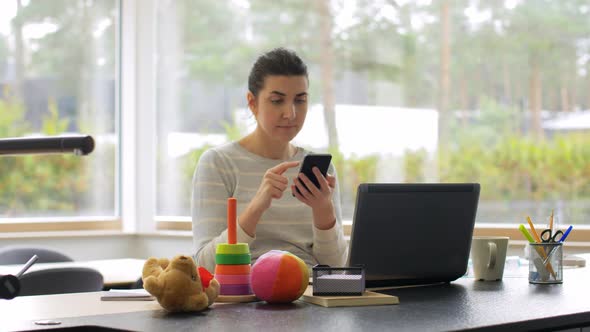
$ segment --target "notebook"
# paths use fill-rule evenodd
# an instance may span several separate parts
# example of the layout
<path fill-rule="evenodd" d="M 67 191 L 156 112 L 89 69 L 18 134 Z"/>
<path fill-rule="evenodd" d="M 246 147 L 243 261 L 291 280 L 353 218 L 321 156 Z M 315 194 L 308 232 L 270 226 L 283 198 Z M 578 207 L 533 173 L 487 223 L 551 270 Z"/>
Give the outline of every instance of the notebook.
<path fill-rule="evenodd" d="M 466 273 L 480 190 L 479 184 L 474 183 L 452 184 L 361 184 L 358 188 L 349 251 L 348 266 L 362 265 L 365 269 L 366 286 L 370 288 L 409 285 L 429 284 L 454 281 Z"/>
<path fill-rule="evenodd" d="M 357 296 L 314 296 L 312 286 L 308 286 L 301 299 L 306 302 L 326 307 L 335 307 L 358 306 L 386 305 L 399 304 L 399 298 L 396 296 L 367 291 L 364 292 L 363 295 Z"/>
<path fill-rule="evenodd" d="M 108 291 L 103 291 L 101 294 L 101 300 L 104 301 L 150 301 L 156 299 L 144 289 L 112 289 Z"/>

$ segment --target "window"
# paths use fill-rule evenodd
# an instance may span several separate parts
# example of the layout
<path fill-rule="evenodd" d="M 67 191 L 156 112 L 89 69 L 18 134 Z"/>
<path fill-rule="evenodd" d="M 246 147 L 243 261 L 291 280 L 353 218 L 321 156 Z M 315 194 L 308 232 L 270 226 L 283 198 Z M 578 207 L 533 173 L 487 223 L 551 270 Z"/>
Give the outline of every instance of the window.
<path fill-rule="evenodd" d="M 345 220 L 352 218 L 356 186 L 362 182 L 480 182 L 482 186 L 477 224 L 511 224 L 524 222 L 527 214 L 540 223 L 547 221 L 552 211 L 561 225 L 588 223 L 590 212 L 590 82 L 590 32 L 587 22 L 590 6 L 581 1 L 496 1 L 490 4 L 478 1 L 309 1 L 233 0 L 215 1 L 157 1 L 157 83 L 157 215 L 189 217 L 191 177 L 200 154 L 209 147 L 241 137 L 256 125 L 246 117 L 246 77 L 257 54 L 282 45 L 296 50 L 310 66 L 310 109 L 305 127 L 296 139 L 297 143 L 314 151 L 331 151 L 340 177 Z"/>
<path fill-rule="evenodd" d="M 117 50 L 115 45 L 118 37 L 119 15 L 119 2 L 115 0 L 80 0 L 70 1 L 17 0 L 3 1 L 0 7 L 0 137 L 16 137 L 34 135 L 54 135 L 72 133 L 90 134 L 97 143 L 94 152 L 84 157 L 57 155 L 17 156 L 0 157 L 0 218 L 22 218 L 29 221 L 31 216 L 54 222 L 69 217 L 78 220 L 95 220 L 114 219 L 117 214 L 116 158 L 119 140 L 116 123 L 116 74 Z M 89 229 L 79 224 L 77 229 Z M 47 230 L 43 227 L 36 230 Z"/>

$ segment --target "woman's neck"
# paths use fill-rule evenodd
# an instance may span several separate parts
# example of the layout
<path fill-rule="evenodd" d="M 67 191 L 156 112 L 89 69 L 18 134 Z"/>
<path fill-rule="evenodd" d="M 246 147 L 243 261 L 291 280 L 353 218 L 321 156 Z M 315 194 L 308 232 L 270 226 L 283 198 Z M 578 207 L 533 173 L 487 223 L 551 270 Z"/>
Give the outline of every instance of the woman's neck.
<path fill-rule="evenodd" d="M 256 130 L 238 141 L 239 144 L 247 150 L 253 153 L 268 159 L 283 160 L 289 159 L 296 154 L 297 150 L 295 147 L 288 142 L 286 143 L 276 141 L 263 137 L 263 135 Z"/>

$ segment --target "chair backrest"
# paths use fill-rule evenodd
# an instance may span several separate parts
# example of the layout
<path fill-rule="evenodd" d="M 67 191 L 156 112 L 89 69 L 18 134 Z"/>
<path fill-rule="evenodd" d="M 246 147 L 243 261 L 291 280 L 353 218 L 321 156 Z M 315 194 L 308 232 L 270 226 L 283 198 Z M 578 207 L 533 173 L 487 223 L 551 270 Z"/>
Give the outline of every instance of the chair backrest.
<path fill-rule="evenodd" d="M 96 270 L 84 267 L 71 267 L 67 268 L 59 268 L 40 270 L 28 272 L 21 276 L 20 280 L 21 286 L 21 290 L 18 296 L 53 294 L 70 293 L 101 291 L 104 285 L 102 274 Z"/>
<path fill-rule="evenodd" d="M 35 247 L 13 246 L 7 246 L 0 248 L 0 264 L 4 265 L 15 264 L 25 264 L 35 253 L 38 257 L 37 263 L 64 262 L 74 261 L 68 256 L 53 249 L 44 247 Z"/>

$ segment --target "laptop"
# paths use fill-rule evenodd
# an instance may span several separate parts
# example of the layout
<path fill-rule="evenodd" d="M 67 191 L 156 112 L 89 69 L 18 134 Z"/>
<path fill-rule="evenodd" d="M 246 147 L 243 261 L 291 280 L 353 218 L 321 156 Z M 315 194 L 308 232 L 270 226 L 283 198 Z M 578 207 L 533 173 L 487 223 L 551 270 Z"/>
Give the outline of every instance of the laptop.
<path fill-rule="evenodd" d="M 358 187 L 349 251 L 348 266 L 355 266 L 359 265 L 365 267 L 366 287 L 381 287 L 428 284 L 453 281 L 466 273 L 480 190 L 480 185 L 475 183 L 447 184 L 438 183 L 432 184 L 372 184 L 364 183 Z"/>

